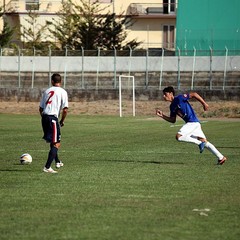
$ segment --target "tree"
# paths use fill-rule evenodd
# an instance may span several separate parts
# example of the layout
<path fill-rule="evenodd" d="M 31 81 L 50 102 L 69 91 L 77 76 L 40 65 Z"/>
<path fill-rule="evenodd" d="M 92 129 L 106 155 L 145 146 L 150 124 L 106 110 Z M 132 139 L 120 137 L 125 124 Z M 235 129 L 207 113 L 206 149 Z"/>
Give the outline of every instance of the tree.
<path fill-rule="evenodd" d="M 115 14 L 106 14 L 105 17 L 101 27 L 100 26 L 101 32 L 100 30 L 101 33 L 97 42 L 97 44 L 101 46 L 104 49 L 111 49 L 115 48 L 115 49 L 119 50 L 128 49 L 126 48 L 130 47 L 133 49 L 140 45 L 140 42 L 138 42 L 135 39 L 128 42 L 125 42 L 125 41 L 127 37 L 127 33 L 125 29 L 127 25 L 128 26 L 132 24 L 131 19 L 128 18 L 121 15 L 117 17 L 116 16 Z"/>
<path fill-rule="evenodd" d="M 79 22 L 79 17 L 76 12 L 73 3 L 71 1 L 62 1 L 62 6 L 58 14 L 59 19 L 52 19 L 52 21 L 48 21 L 47 23 L 48 25 L 48 29 L 51 34 L 53 39 L 56 39 L 57 43 L 56 42 L 56 47 L 62 49 L 67 46 L 70 48 L 74 50 L 79 43 L 79 39 L 77 37 L 76 33 L 77 29 L 77 25 Z"/>
<path fill-rule="evenodd" d="M 45 48 L 45 42 L 42 41 L 42 37 L 46 31 L 47 29 L 47 25 L 48 24 L 44 25 L 37 24 L 37 22 L 39 15 L 36 10 L 33 9 L 28 11 L 28 18 L 25 19 L 25 21 L 29 23 L 29 27 L 21 26 L 22 27 L 22 31 L 21 35 L 23 39 L 24 38 L 25 47 L 27 48 L 31 48 L 35 47 L 36 49 L 40 49 L 40 50 Z"/>
<path fill-rule="evenodd" d="M 6 22 L 4 18 L 4 12 L 2 12 L 2 8 L 0 6 L 0 19 L 3 19 L 3 28 L 1 32 L 0 30 L 0 47 L 4 47 L 8 45 L 12 37 L 14 30 L 15 29 L 10 28 L 8 24 Z"/>
<path fill-rule="evenodd" d="M 123 15 L 119 16 L 110 13 L 104 14 L 101 13 L 106 9 L 101 7 L 98 1 L 91 3 L 87 0 L 81 0 L 79 4 L 74 3 L 70 0 L 68 1 L 63 1 L 62 8 L 59 12 L 59 21 L 54 20 L 48 24 L 54 26 L 49 30 L 52 34 L 58 41 L 61 49 L 63 49 L 66 45 L 72 49 L 79 49 L 82 47 L 87 50 L 92 50 L 96 49 L 100 47 L 107 50 L 115 48 L 115 49 L 120 50 L 128 48 L 129 45 L 131 48 L 135 48 L 141 43 L 134 40 L 125 43 L 127 37 L 127 33 L 125 28 L 131 24 L 131 20 Z"/>
<path fill-rule="evenodd" d="M 101 27 L 104 18 L 101 14 L 101 13 L 104 9 L 105 8 L 100 8 L 100 6 L 98 2 L 91 3 L 88 1 L 81 0 L 81 5 L 76 5 L 75 3 L 75 7 L 77 14 L 78 17 L 79 15 L 79 24 L 76 25 L 76 34 L 79 40 L 80 40 L 76 47 L 78 48 L 82 47 L 87 50 L 90 50 L 97 49 L 98 46 L 97 41 L 104 30 Z"/>

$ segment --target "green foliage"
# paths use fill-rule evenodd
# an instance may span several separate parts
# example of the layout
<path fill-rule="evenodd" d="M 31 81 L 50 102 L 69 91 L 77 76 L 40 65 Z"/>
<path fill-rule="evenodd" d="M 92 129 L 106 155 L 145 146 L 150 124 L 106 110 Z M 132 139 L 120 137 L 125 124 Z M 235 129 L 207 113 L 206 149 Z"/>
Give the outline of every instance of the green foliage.
<path fill-rule="evenodd" d="M 74 6 L 71 1 L 63 1 L 62 3 L 62 7 L 58 13 L 60 20 L 53 19 L 52 22 L 47 22 L 48 26 L 49 26 L 49 30 L 52 35 L 52 38 L 57 39 L 57 43 L 58 42 L 56 47 L 60 47 L 58 46 L 60 45 L 61 50 L 67 46 L 72 49 L 75 50 L 75 45 L 79 44 L 79 40 L 76 34 L 77 30 L 77 24 L 79 20 L 79 16 L 78 16 L 74 7 Z"/>
<path fill-rule="evenodd" d="M 134 40 L 133 40 L 129 42 L 125 42 L 126 38 L 127 38 L 127 34 L 125 30 L 126 26 L 130 25 L 131 23 L 130 19 L 126 17 L 122 16 L 117 16 L 114 14 L 106 14 L 102 22 L 98 32 L 99 32 L 98 37 L 96 40 L 96 46 L 100 46 L 101 48 L 106 49 L 106 50 L 115 48 L 118 50 L 128 49 L 128 46 L 132 48 L 133 49 L 137 47 L 141 43 Z"/>
<path fill-rule="evenodd" d="M 53 36 L 57 39 L 61 49 L 67 46 L 71 49 L 79 49 L 83 48 L 86 50 L 94 50 L 101 46 L 102 49 L 109 50 L 115 48 L 118 50 L 122 50 L 128 48 L 125 46 L 129 46 L 134 49 L 141 43 L 134 40 L 127 42 L 125 42 L 127 35 L 125 28 L 131 24 L 131 20 L 126 17 L 122 16 L 117 16 L 117 18 L 115 14 L 106 13 L 108 14 L 101 14 L 106 9 L 101 7 L 98 1 L 93 3 L 85 0 L 81 0 L 81 4 L 76 4 L 71 1 L 64 1 L 62 4 L 62 8 L 59 12 L 60 21 L 53 20 L 52 22 L 48 22 L 48 24 L 54 26 L 53 28 L 50 27 L 49 29 Z"/>
<path fill-rule="evenodd" d="M 28 11 L 28 16 L 25 20 L 29 23 L 29 27 L 25 27 L 24 25 L 20 26 L 22 27 L 22 33 L 21 35 L 23 39 L 24 37 L 24 47 L 28 49 L 32 49 L 34 47 L 37 49 L 42 50 L 46 48 L 46 42 L 43 41 L 42 37 L 45 33 L 47 29 L 47 24 L 45 25 L 41 25 L 37 24 L 37 22 L 39 15 L 38 11 L 33 9 Z"/>
<path fill-rule="evenodd" d="M 12 37 L 14 30 L 9 27 L 5 22 L 3 28 L 3 29 L 1 33 L 0 34 L 0 46 L 2 47 L 6 47 L 9 43 Z"/>
<path fill-rule="evenodd" d="M 9 43 L 12 37 L 14 30 L 15 29 L 10 28 L 8 24 L 6 22 L 3 16 L 5 14 L 2 11 L 1 5 L 0 7 L 0 21 L 1 21 L 3 17 L 3 28 L 1 32 L 0 33 L 0 47 L 6 47 Z"/>
<path fill-rule="evenodd" d="M 41 172 L 49 150 L 48 145 L 41 139 L 42 133 L 39 116 L 1 114 L 0 128 L 1 136 L 0 140 L 1 152 L 0 179 L 1 183 L 0 200 L 0 231 L 2 240 L 27 239 L 96 239 L 100 240 L 113 239 L 170 239 L 187 240 L 238 239 L 240 235 L 239 220 L 240 222 L 239 159 L 240 152 L 239 145 L 239 121 L 211 121 L 203 124 L 203 128 L 209 139 L 222 152 L 228 157 L 228 161 L 222 166 L 215 166 L 216 161 L 212 154 L 206 150 L 200 155 L 197 146 L 190 144 L 178 143 L 174 137 L 179 127 L 180 122 L 175 125 L 153 118 L 131 117 L 83 116 L 72 116 L 70 107 L 70 113 L 62 130 L 62 146 L 59 152 L 59 156 L 65 164 L 58 174 L 48 174 Z M 33 158 L 33 163 L 29 165 L 20 165 L 18 159 L 21 154 L 29 151 Z"/>

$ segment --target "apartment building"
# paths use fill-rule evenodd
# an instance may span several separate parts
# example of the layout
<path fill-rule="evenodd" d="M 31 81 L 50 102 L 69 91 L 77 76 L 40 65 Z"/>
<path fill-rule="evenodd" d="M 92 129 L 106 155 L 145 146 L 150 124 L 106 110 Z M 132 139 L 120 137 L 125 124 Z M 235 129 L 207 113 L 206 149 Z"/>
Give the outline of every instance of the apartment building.
<path fill-rule="evenodd" d="M 97 1 L 105 8 L 104 12 L 116 13 L 116 15 L 124 14 L 133 20 L 133 25 L 127 28 L 128 34 L 127 40 L 137 39 L 137 41 L 142 41 L 141 48 L 157 48 L 174 49 L 175 47 L 176 18 L 177 4 L 177 0 L 101 0 Z M 33 29 L 38 29 L 45 24 L 47 20 L 52 20 L 54 18 L 58 18 L 57 13 L 61 7 L 64 0 L 18 0 L 0 0 L 0 5 L 2 7 L 6 20 L 11 27 L 19 27 L 21 32 L 21 26 L 32 27 Z M 28 20 L 28 11 L 31 9 L 35 9 L 39 16 L 35 25 L 36 26 L 30 26 Z M 42 40 L 54 41 L 54 39 L 47 39 L 47 36 L 42 35 Z M 12 41 L 21 44 L 17 41 L 17 34 L 15 34 Z M 81 0 L 75 0 L 76 3 L 81 4 Z M 91 3 L 97 0 L 87 0 Z M 24 42 L 25 38 L 20 40 Z"/>

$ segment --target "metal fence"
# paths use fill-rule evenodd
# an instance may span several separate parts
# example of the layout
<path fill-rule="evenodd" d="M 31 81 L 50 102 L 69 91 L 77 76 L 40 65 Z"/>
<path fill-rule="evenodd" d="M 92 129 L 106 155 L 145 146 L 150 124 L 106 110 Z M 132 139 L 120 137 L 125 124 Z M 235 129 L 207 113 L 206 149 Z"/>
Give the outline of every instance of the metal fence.
<path fill-rule="evenodd" d="M 191 50 L 180 50 L 180 48 L 176 46 L 176 50 L 171 50 L 159 47 L 159 48 L 153 47 L 155 48 L 148 47 L 145 49 L 133 49 L 129 46 L 127 46 L 127 50 L 118 50 L 113 48 L 112 50 L 104 50 L 100 48 L 100 47 L 94 50 L 86 50 L 83 48 L 76 50 L 71 49 L 66 46 L 63 50 L 54 49 L 47 45 L 44 49 L 40 50 L 33 47 L 32 49 L 8 48 L 0 48 L 1 56 L 19 56 L 17 55 L 26 56 L 84 56 L 132 56 L 163 56 L 161 55 L 168 56 L 179 56 L 177 55 L 186 56 L 224 56 L 227 54 L 230 56 L 240 56 L 240 49 L 229 49 L 227 48 L 219 50 L 211 48 L 204 50 L 197 50 L 195 47 Z M 167 43 L 162 43 L 163 45 Z"/>
<path fill-rule="evenodd" d="M 171 84 L 179 89 L 184 88 L 194 89 L 199 88 L 215 89 L 240 88 L 240 50 L 230 50 L 226 49 L 220 53 L 216 50 L 210 49 L 200 53 L 202 56 L 198 56 L 196 50 L 191 51 L 190 55 L 177 49 L 177 52 L 164 49 L 157 49 L 135 50 L 130 49 L 123 51 L 118 51 L 115 49 L 106 51 L 99 48 L 97 50 L 87 51 L 83 49 L 73 51 L 67 48 L 63 51 L 52 50 L 50 47 L 42 51 L 34 49 L 0 49 L 0 88 L 7 88 L 15 87 L 22 88 L 43 88 L 47 87 L 51 84 L 50 77 L 53 72 L 58 72 L 62 74 L 65 88 L 88 89 L 114 89 L 118 88 L 118 76 L 122 74 L 136 77 L 136 88 L 156 88 L 161 89 L 166 85 Z"/>

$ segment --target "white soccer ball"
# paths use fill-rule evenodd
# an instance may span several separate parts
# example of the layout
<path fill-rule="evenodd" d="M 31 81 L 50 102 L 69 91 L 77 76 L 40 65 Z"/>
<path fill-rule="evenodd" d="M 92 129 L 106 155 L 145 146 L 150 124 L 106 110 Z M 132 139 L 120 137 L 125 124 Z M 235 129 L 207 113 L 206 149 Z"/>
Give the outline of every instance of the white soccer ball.
<path fill-rule="evenodd" d="M 21 155 L 20 159 L 20 163 L 23 164 L 31 164 L 32 160 L 32 158 L 30 154 L 26 153 L 25 153 Z"/>

